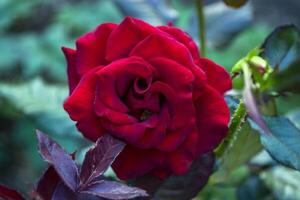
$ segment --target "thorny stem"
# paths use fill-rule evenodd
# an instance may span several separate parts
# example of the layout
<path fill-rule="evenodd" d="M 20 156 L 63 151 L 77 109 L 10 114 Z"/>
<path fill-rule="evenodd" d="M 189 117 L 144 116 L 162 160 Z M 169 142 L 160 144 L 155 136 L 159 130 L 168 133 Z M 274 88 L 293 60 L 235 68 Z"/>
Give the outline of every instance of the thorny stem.
<path fill-rule="evenodd" d="M 216 156 L 220 158 L 225 153 L 228 148 L 232 143 L 232 142 L 237 135 L 241 126 L 245 121 L 246 115 L 247 115 L 246 108 L 245 104 L 243 100 L 241 100 L 237 108 L 234 113 L 231 121 L 229 127 L 228 135 L 224 140 L 218 147 L 215 151 Z"/>

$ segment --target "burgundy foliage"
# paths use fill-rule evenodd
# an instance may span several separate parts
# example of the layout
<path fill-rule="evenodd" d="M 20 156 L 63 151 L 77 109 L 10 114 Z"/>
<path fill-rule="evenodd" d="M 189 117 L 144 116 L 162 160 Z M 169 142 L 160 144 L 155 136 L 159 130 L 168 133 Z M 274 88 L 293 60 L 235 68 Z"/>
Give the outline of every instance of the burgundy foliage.
<path fill-rule="evenodd" d="M 8 186 L 1 185 L 0 183 L 0 199 L 2 198 L 6 200 L 25 200 L 22 195 L 15 190 L 7 187 Z"/>
<path fill-rule="evenodd" d="M 78 199 L 87 194 L 91 196 L 104 198 L 107 199 L 129 199 L 131 198 L 147 196 L 147 193 L 139 188 L 127 186 L 121 183 L 101 179 L 103 174 L 122 150 L 125 144 L 122 142 L 108 135 L 102 137 L 97 140 L 96 145 L 87 152 L 81 168 L 80 170 L 73 160 L 71 155 L 66 152 L 54 141 L 38 130 L 37 134 L 39 142 L 39 151 L 43 159 L 48 162 L 50 166 L 38 182 L 36 189 L 36 193 L 45 200 L 74 199 Z"/>

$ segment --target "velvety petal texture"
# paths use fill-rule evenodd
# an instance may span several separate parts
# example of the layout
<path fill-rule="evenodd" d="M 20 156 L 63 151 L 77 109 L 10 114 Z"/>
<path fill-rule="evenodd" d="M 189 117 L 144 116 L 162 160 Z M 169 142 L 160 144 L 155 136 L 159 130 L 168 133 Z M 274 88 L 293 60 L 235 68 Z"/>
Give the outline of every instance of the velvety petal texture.
<path fill-rule="evenodd" d="M 95 141 L 104 134 L 109 134 L 124 141 L 127 145 L 114 162 L 112 166 L 118 177 L 122 179 L 129 179 L 149 173 L 161 178 L 174 174 L 179 175 L 187 172 L 192 162 L 201 155 L 214 149 L 227 134 L 230 115 L 229 110 L 223 98 L 224 93 L 232 88 L 230 77 L 226 70 L 212 61 L 201 57 L 196 44 L 188 34 L 177 28 L 166 26 L 155 27 L 143 21 L 127 16 L 120 24 L 105 23 L 100 25 L 93 31 L 85 34 L 76 40 L 76 49 L 63 48 L 67 63 L 67 71 L 70 91 L 70 95 L 64 103 L 64 107 L 72 120 L 76 121 L 78 130 L 88 139 Z"/>

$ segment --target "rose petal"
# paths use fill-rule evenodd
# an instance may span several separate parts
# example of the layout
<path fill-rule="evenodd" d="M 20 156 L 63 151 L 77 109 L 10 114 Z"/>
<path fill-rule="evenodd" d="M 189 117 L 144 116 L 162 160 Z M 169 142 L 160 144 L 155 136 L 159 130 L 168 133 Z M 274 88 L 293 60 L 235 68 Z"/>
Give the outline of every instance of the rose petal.
<path fill-rule="evenodd" d="M 152 71 L 151 67 L 143 59 L 135 57 L 130 57 L 132 58 L 121 59 L 112 63 L 101 70 L 97 72 L 98 80 L 96 92 L 96 96 L 95 103 L 96 107 L 99 102 L 102 102 L 106 106 L 113 110 L 124 113 L 129 111 L 126 105 L 122 101 L 120 96 L 118 96 L 119 91 L 116 84 L 119 80 L 125 79 L 129 81 L 128 77 L 141 77 L 146 78 L 152 76 Z M 120 81 L 123 82 L 125 81 Z"/>
<path fill-rule="evenodd" d="M 133 85 L 134 91 L 138 94 L 142 95 L 146 93 L 150 88 L 152 81 L 152 75 L 151 77 L 145 78 L 141 78 L 139 77 L 134 80 L 134 84 Z"/>
<path fill-rule="evenodd" d="M 114 162 L 112 166 L 114 170 L 118 177 L 119 178 L 124 180 L 134 178 L 136 177 L 144 174 L 151 171 L 155 166 L 159 166 L 163 161 L 164 160 L 164 156 L 160 151 L 156 150 L 151 150 L 139 149 L 134 147 L 128 144 L 125 148 L 119 155 Z"/>
<path fill-rule="evenodd" d="M 109 61 L 113 61 L 122 58 L 126 57 L 135 46 L 142 40 L 150 34 L 152 33 L 161 32 L 160 30 L 156 28 L 145 22 L 135 18 L 129 17 L 125 17 L 125 18 L 112 33 L 108 39 L 106 51 L 106 59 Z"/>
<path fill-rule="evenodd" d="M 192 95 L 192 91 L 188 92 L 181 92 L 173 89 L 169 84 L 158 81 L 154 82 L 150 88 L 150 92 L 154 94 L 159 94 L 163 95 L 166 99 L 166 103 L 169 107 L 169 110 L 171 118 L 171 123 L 169 127 L 169 129 L 174 130 L 179 129 L 186 126 L 189 122 L 190 121 L 194 119 L 195 114 L 195 110 L 193 104 Z"/>
<path fill-rule="evenodd" d="M 144 97 L 142 98 L 138 98 L 135 94 L 133 90 L 130 90 L 126 96 L 125 103 L 126 101 L 126 104 L 129 108 L 131 113 L 134 113 L 143 110 L 148 110 L 154 113 L 156 113 L 160 112 L 160 103 L 159 94 L 153 94 L 147 93 L 150 95 L 144 95 Z"/>
<path fill-rule="evenodd" d="M 201 58 L 198 62 L 200 64 L 198 64 L 205 72 L 207 76 L 207 80 L 208 84 L 215 88 L 218 91 L 222 94 L 224 94 L 224 93 L 232 88 L 232 82 L 229 74 L 226 70 L 226 69 L 210 60 L 205 58 Z"/>
<path fill-rule="evenodd" d="M 165 105 L 162 109 L 162 110 L 158 117 L 158 121 L 157 125 L 153 128 L 150 128 L 146 129 L 144 136 L 137 142 L 135 146 L 142 149 L 146 149 L 153 148 L 159 144 L 163 139 L 164 138 L 166 133 L 166 129 L 169 123 L 170 119 L 170 117 L 168 111 L 168 107 L 166 106 Z"/>
<path fill-rule="evenodd" d="M 76 43 L 77 53 L 77 71 L 79 75 L 83 75 L 84 74 L 91 69 L 97 66 L 107 64 L 107 61 L 105 59 L 105 55 L 107 40 L 112 31 L 114 30 L 117 25 L 116 24 L 108 23 L 104 23 L 99 26 L 93 31 L 85 34 L 77 39 Z"/>
<path fill-rule="evenodd" d="M 104 133 L 101 123 L 93 111 L 94 95 L 96 84 L 96 80 L 97 76 L 96 76 L 95 72 L 101 69 L 103 67 L 97 67 L 92 70 L 83 76 L 78 85 L 70 96 L 69 96 L 64 103 L 64 108 L 69 114 L 71 119 L 77 121 L 77 127 L 84 135 L 86 137 L 92 140 L 96 140 L 99 137 Z"/>
<path fill-rule="evenodd" d="M 159 26 L 158 28 L 169 34 L 175 38 L 178 41 L 185 45 L 189 50 L 194 60 L 198 59 L 200 58 L 199 54 L 200 55 L 198 48 L 196 44 L 191 37 L 191 36 L 187 35 L 189 34 L 184 32 L 180 29 L 175 27 L 165 26 Z"/>
<path fill-rule="evenodd" d="M 175 150 L 185 141 L 186 137 L 190 134 L 194 127 L 191 125 L 194 123 L 192 123 L 183 128 L 171 131 L 172 130 L 167 130 L 167 132 L 164 139 L 162 141 L 156 148 L 162 151 L 167 152 L 171 152 Z"/>
<path fill-rule="evenodd" d="M 156 58 L 149 60 L 149 62 L 157 71 L 159 77 L 157 79 L 162 82 L 164 82 L 168 84 L 177 91 L 178 90 L 184 92 L 191 92 L 193 82 L 194 82 L 195 78 L 193 74 L 190 70 L 178 63 L 173 60 L 163 57 L 156 57 Z"/>
<path fill-rule="evenodd" d="M 205 73 L 194 63 L 191 54 L 187 48 L 181 43 L 170 37 L 160 34 L 152 34 L 139 43 L 135 48 L 131 51 L 130 56 L 139 56 L 147 60 L 149 60 L 158 57 L 164 57 L 173 60 L 190 69 L 193 73 L 196 78 L 196 83 L 197 81 L 196 87 L 200 87 L 204 84 L 204 80 L 206 79 Z"/>
<path fill-rule="evenodd" d="M 100 117 L 106 117 L 110 122 L 115 124 L 117 125 L 121 125 L 135 123 L 137 122 L 137 119 L 125 113 L 115 111 L 111 109 L 104 105 L 101 101 L 97 101 L 97 102 L 95 105 L 95 113 Z"/>
<path fill-rule="evenodd" d="M 142 122 L 129 124 L 120 125 L 112 123 L 113 122 L 105 119 L 101 119 L 102 123 L 102 125 L 107 131 L 108 132 L 118 138 L 122 139 L 131 144 L 135 144 L 144 136 L 146 128 L 152 128 L 156 127 L 158 122 L 158 118 L 156 114 L 155 114 L 146 120 Z"/>
<path fill-rule="evenodd" d="M 178 175 L 185 173 L 188 171 L 191 164 L 196 157 L 197 153 L 197 151 L 198 131 L 196 127 L 194 127 L 193 131 L 190 132 L 187 137 L 183 144 L 175 151 L 170 153 L 167 157 L 169 158 L 171 168 L 174 173 Z"/>
<path fill-rule="evenodd" d="M 197 124 L 199 132 L 198 153 L 205 153 L 214 149 L 221 141 L 226 135 L 228 131 L 228 125 L 230 118 L 230 112 L 228 107 L 223 97 L 219 93 L 219 92 L 214 89 L 210 86 L 207 86 L 205 90 L 202 95 L 195 102 L 196 111 L 197 115 Z"/>
<path fill-rule="evenodd" d="M 76 51 L 72 49 L 64 47 L 62 47 L 62 50 L 64 54 L 67 61 L 67 72 L 68 78 L 69 90 L 69 94 L 71 94 L 77 85 L 80 79 L 80 78 L 76 70 Z"/>
<path fill-rule="evenodd" d="M 151 172 L 152 175 L 159 178 L 159 179 L 163 180 L 169 176 L 172 175 L 172 171 L 168 168 L 167 167 L 163 168 L 156 168 L 153 170 Z"/>

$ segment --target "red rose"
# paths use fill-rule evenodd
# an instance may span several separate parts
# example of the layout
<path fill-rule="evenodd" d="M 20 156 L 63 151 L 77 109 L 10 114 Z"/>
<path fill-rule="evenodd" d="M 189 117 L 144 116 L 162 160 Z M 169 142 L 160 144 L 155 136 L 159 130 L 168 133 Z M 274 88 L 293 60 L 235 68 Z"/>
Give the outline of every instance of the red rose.
<path fill-rule="evenodd" d="M 231 81 L 227 72 L 221 67 L 208 59 L 200 57 L 195 43 L 187 34 L 177 28 L 165 26 L 154 27 L 140 20 L 127 17 L 119 24 L 106 23 L 99 26 L 95 30 L 80 37 L 76 42 L 76 50 L 63 48 L 68 64 L 68 76 L 70 91 L 70 95 L 65 102 L 64 107 L 69 114 L 72 120 L 76 121 L 78 130 L 82 132 L 84 136 L 94 141 L 104 134 L 110 134 L 126 142 L 127 146 L 114 162 L 112 166 L 118 177 L 122 179 L 134 178 L 149 172 L 162 178 L 172 174 L 181 174 L 186 172 L 193 160 L 205 153 L 214 149 L 226 135 L 230 116 L 229 110 L 223 98 L 223 93 L 231 88 Z"/>

